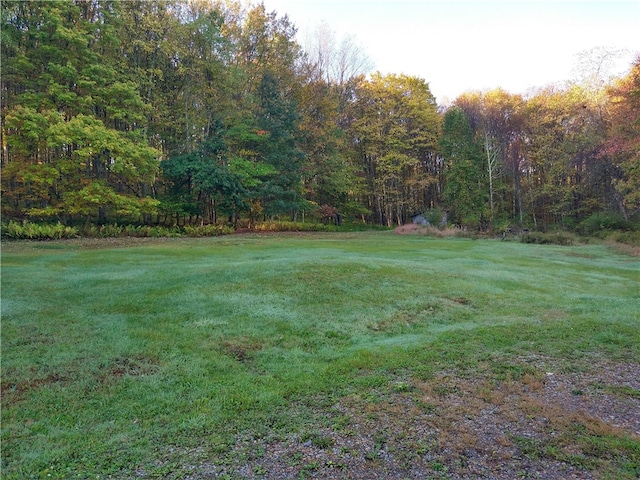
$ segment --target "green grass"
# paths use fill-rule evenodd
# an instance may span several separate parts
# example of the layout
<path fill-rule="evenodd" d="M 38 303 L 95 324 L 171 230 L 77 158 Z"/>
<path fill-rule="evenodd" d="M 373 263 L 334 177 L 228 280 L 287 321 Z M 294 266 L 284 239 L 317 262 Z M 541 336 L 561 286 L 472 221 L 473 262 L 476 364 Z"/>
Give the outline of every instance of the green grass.
<path fill-rule="evenodd" d="M 332 441 L 318 432 L 336 400 L 352 394 L 385 390 L 396 394 L 411 393 L 411 382 L 398 381 L 398 377 L 427 379 L 444 370 L 474 376 L 484 364 L 494 380 L 523 377 L 532 367 L 519 360 L 535 354 L 569 366 L 606 360 L 613 362 L 640 358 L 640 259 L 615 253 L 604 246 L 563 247 L 493 241 L 397 236 L 387 231 L 338 234 L 237 236 L 203 239 L 174 239 L 130 247 L 83 248 L 79 243 L 4 243 L 2 257 L 2 478 L 135 478 L 137 470 L 160 473 L 191 448 L 223 459 L 240 434 L 276 439 L 298 431 L 326 449 Z M 596 440 L 603 451 L 609 443 L 622 451 L 617 467 L 622 473 L 639 448 L 637 442 L 604 436 Z M 617 445 L 631 442 L 627 450 Z"/>

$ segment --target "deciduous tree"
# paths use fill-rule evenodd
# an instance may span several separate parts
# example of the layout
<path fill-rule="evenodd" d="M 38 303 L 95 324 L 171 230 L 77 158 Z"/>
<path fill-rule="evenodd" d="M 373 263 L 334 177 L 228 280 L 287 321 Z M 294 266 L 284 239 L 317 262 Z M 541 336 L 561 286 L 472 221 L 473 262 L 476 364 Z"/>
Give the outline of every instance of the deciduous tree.
<path fill-rule="evenodd" d="M 88 2 L 54 1 L 50 2 L 3 2 L 3 94 L 2 111 L 4 152 L 3 183 L 3 211 L 11 215 L 56 216 L 63 220 L 79 215 L 104 221 L 108 213 L 137 217 L 152 210 L 156 202 L 145 197 L 157 174 L 159 152 L 149 145 L 145 132 L 146 106 L 137 91 L 135 84 L 120 76 L 117 61 L 102 52 L 113 50 L 115 41 L 108 21 L 113 18 L 115 6 L 108 2 Z"/>
<path fill-rule="evenodd" d="M 635 61 L 628 75 L 616 82 L 608 91 L 610 106 L 609 110 L 610 114 L 608 133 L 608 137 L 603 146 L 602 155 L 610 157 L 616 169 L 617 174 L 613 180 L 615 188 L 617 203 L 621 214 L 628 220 L 640 211 L 640 56 Z"/>
<path fill-rule="evenodd" d="M 361 79 L 355 90 L 355 98 L 350 114 L 352 118 L 350 133 L 359 165 L 367 181 L 369 192 L 368 206 L 379 223 L 389 225 L 406 222 L 410 215 L 430 207 L 435 202 L 439 184 L 438 169 L 437 144 L 440 132 L 440 121 L 435 101 L 426 82 L 419 78 L 402 75 L 382 75 L 378 73 L 372 76 L 370 80 Z"/>

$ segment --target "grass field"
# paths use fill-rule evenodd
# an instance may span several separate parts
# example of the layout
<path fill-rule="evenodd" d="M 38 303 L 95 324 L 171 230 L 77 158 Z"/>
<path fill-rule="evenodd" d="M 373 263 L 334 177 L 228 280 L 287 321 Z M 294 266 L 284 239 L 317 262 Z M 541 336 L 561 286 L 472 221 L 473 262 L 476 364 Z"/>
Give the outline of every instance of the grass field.
<path fill-rule="evenodd" d="M 640 474 L 640 258 L 617 253 L 607 246 L 544 246 L 486 240 L 446 239 L 395 235 L 390 232 L 230 236 L 210 239 L 171 239 L 113 244 L 107 241 L 12 242 L 2 244 L 2 478 L 399 478 L 638 478 Z"/>

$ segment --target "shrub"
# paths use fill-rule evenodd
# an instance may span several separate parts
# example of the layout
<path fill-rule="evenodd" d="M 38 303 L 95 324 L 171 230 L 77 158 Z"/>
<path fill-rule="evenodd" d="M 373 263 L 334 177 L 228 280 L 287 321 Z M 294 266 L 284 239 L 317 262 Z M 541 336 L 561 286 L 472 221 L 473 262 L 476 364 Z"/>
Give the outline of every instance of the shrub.
<path fill-rule="evenodd" d="M 8 224 L 2 226 L 2 237 L 10 239 L 48 240 L 68 238 L 72 238 L 78 236 L 78 229 L 75 227 L 65 226 L 60 223 L 52 224 L 39 224 L 25 220 L 22 222 L 9 221 Z"/>
<path fill-rule="evenodd" d="M 442 229 L 446 228 L 446 215 L 442 209 L 437 208 L 433 208 L 426 212 L 425 216 L 431 226 L 437 227 Z"/>
<path fill-rule="evenodd" d="M 260 232 L 288 232 L 292 231 L 297 232 L 324 231 L 336 231 L 336 227 L 332 225 L 328 225 L 315 223 L 304 223 L 280 221 L 274 221 L 270 222 L 263 222 L 255 225 L 253 230 Z"/>
<path fill-rule="evenodd" d="M 178 227 L 150 226 L 146 225 L 140 226 L 127 225 L 127 230 L 130 234 L 127 236 L 140 237 L 151 237 L 155 238 L 172 237 L 178 237 L 183 235 Z"/>
<path fill-rule="evenodd" d="M 521 243 L 544 244 L 553 244 L 567 246 L 575 244 L 575 236 L 569 233 L 565 232 L 544 233 L 540 232 L 530 232 L 521 236 Z"/>
<path fill-rule="evenodd" d="M 81 232 L 83 236 L 93 238 L 107 238 L 118 237 L 123 236 L 123 227 L 116 224 L 102 225 L 96 225 L 90 224 L 82 227 Z"/>
<path fill-rule="evenodd" d="M 81 234 L 86 237 L 93 238 L 106 238 L 129 237 L 152 237 L 156 238 L 167 237 L 174 237 L 182 235 L 180 231 L 177 227 L 147 226 L 149 225 L 120 225 L 116 224 L 98 225 L 89 224 L 82 227 Z"/>
<path fill-rule="evenodd" d="M 618 231 L 610 233 L 607 237 L 607 240 L 611 241 L 625 244 L 633 246 L 640 246 L 640 231 Z"/>
<path fill-rule="evenodd" d="M 233 227 L 225 226 L 223 225 L 210 224 L 206 225 L 202 225 L 194 226 L 185 225 L 183 228 L 184 233 L 188 236 L 193 237 L 203 237 L 216 236 L 228 234 L 233 233 L 234 231 Z"/>
<path fill-rule="evenodd" d="M 588 235 L 592 235 L 601 232 L 606 232 L 618 230 L 625 231 L 631 229 L 632 225 L 619 214 L 605 213 L 596 213 L 583 220 L 578 226 L 578 230 L 581 234 Z"/>

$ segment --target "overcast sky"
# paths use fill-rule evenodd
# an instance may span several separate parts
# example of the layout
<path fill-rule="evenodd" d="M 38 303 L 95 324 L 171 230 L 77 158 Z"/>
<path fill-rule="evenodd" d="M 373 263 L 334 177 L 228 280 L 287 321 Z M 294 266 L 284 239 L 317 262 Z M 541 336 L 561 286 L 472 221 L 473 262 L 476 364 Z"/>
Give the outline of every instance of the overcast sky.
<path fill-rule="evenodd" d="M 439 103 L 454 99 L 464 91 L 501 87 L 513 93 L 526 93 L 528 89 L 566 81 L 575 77 L 575 68 L 581 53 L 597 47 L 604 47 L 611 50 L 627 49 L 615 68 L 620 72 L 627 70 L 636 53 L 640 52 L 640 0 L 609 1 L 561 0 L 447 0 L 263 0 L 267 10 L 287 14 L 299 30 L 299 41 L 303 44 L 306 35 L 324 21 L 334 30 L 338 39 L 347 34 L 354 36 L 381 73 L 401 73 L 421 77 L 428 82 Z"/>

